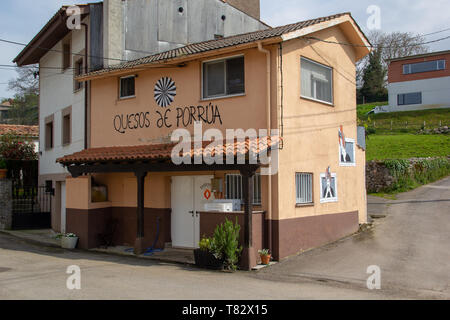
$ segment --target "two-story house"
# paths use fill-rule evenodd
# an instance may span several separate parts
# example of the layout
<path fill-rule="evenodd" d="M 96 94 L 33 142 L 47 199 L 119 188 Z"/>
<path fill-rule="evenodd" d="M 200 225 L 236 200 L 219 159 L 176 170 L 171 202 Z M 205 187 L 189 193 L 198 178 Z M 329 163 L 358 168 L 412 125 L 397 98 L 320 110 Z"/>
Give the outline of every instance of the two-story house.
<path fill-rule="evenodd" d="M 246 1 L 242 0 L 225 1 L 216 0 L 106 0 L 105 1 L 72 7 L 64 6 L 57 12 L 14 60 L 20 66 L 39 64 L 39 84 L 40 88 L 39 107 L 40 142 L 39 183 L 55 190 L 52 206 L 52 226 L 54 230 L 66 232 L 65 205 L 66 193 L 65 180 L 68 174 L 67 170 L 55 162 L 57 158 L 88 148 L 90 141 L 90 117 L 91 87 L 89 82 L 78 81 L 74 78 L 78 75 L 153 54 L 184 46 L 188 44 L 269 28 L 259 20 L 259 0 Z"/>
<path fill-rule="evenodd" d="M 71 172 L 72 178 L 66 179 L 67 197 L 67 230 L 79 234 L 81 248 L 94 248 L 100 245 L 99 235 L 109 232 L 111 225 L 117 225 L 114 234 L 114 244 L 134 247 L 137 255 L 156 242 L 156 247 L 196 248 L 201 235 L 210 235 L 216 226 L 226 218 L 237 219 L 241 226 L 241 240 L 244 246 L 242 264 L 246 269 L 256 264 L 259 249 L 270 248 L 276 260 L 330 242 L 357 231 L 360 224 L 367 222 L 366 205 L 364 141 L 358 141 L 356 109 L 355 63 L 369 53 L 370 44 L 350 14 L 344 13 L 288 25 L 189 45 L 82 75 L 77 80 L 91 82 L 89 148 L 56 160 Z M 246 139 L 219 140 L 231 130 L 243 129 Z M 233 204 L 232 210 L 213 208 L 224 201 Z M 181 151 L 177 140 L 186 142 Z M 185 161 L 178 163 L 177 156 L 182 156 Z"/>
<path fill-rule="evenodd" d="M 382 110 L 392 112 L 444 108 L 450 108 L 450 51 L 441 51 L 392 59 L 388 61 L 388 80 L 389 106 L 381 107 Z"/>

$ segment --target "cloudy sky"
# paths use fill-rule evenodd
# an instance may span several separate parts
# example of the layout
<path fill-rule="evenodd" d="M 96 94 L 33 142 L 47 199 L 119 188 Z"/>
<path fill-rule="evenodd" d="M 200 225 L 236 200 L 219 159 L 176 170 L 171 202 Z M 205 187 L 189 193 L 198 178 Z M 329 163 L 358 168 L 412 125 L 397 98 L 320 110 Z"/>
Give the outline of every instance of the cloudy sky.
<path fill-rule="evenodd" d="M 361 0 L 357 1 L 351 0 L 261 0 L 261 19 L 272 26 L 277 26 L 341 12 L 350 12 L 364 31 L 368 31 L 367 22 L 370 15 L 367 12 L 368 7 L 375 5 L 380 8 L 381 30 L 385 32 L 401 31 L 425 34 L 450 28 L 450 0 L 436 0 L 432 1 L 420 0 Z M 14 41 L 27 43 L 55 13 L 62 5 L 79 3 L 96 2 L 95 0 L 88 1 L 78 0 L 2 0 L 2 9 L 0 13 L 0 38 Z M 12 60 L 20 51 L 23 47 L 13 45 L 0 42 L 0 65 L 12 65 Z M 9 97 L 13 94 L 7 91 L 7 81 L 15 76 L 15 72 L 4 67 L 0 67 L 0 97 Z M 446 50 L 450 49 L 450 39 L 430 45 L 431 51 Z M 444 32 L 425 37 L 427 41 L 450 36 L 450 30 Z"/>

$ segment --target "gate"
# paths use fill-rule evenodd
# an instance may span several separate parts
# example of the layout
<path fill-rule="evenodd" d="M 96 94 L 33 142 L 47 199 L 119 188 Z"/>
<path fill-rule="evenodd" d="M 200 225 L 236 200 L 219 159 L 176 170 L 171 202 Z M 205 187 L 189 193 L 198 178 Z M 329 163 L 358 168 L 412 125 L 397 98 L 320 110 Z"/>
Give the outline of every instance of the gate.
<path fill-rule="evenodd" d="M 8 169 L 8 176 L 12 181 L 12 230 L 27 229 L 42 229 L 51 228 L 51 203 L 52 193 L 47 190 L 45 186 L 38 186 L 38 161 L 7 161 Z"/>
<path fill-rule="evenodd" d="M 24 186 L 13 184 L 12 197 L 12 208 L 13 212 L 12 219 L 12 230 L 27 229 L 47 229 L 51 228 L 51 194 L 47 192 L 45 187 L 31 186 Z"/>

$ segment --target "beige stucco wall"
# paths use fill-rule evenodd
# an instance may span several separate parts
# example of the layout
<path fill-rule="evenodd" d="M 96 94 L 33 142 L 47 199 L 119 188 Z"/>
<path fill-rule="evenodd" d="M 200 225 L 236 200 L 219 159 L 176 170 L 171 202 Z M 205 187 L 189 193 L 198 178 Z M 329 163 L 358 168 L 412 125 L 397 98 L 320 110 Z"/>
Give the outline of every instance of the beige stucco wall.
<path fill-rule="evenodd" d="M 92 120 L 91 124 L 92 132 L 91 143 L 92 147 L 131 145 L 138 145 L 161 142 L 161 137 L 166 137 L 177 128 L 177 108 L 204 106 L 211 104 L 219 109 L 222 125 L 216 117 L 216 124 L 203 124 L 203 130 L 213 127 L 221 129 L 253 128 L 257 129 L 266 127 L 265 110 L 265 96 L 263 92 L 266 83 L 264 70 L 266 57 L 255 49 L 233 52 L 232 56 L 243 54 L 245 58 L 245 84 L 246 94 L 243 96 L 209 100 L 201 100 L 201 61 L 188 62 L 187 66 L 182 68 L 170 68 L 150 70 L 137 73 L 136 86 L 136 98 L 120 100 L 118 96 L 119 79 L 115 77 L 92 81 Z M 114 125 L 114 120 L 117 115 L 135 114 L 142 112 L 149 112 L 150 127 L 136 130 L 127 130 L 122 134 L 116 131 Z M 154 98 L 154 88 L 157 81 L 163 77 L 169 77 L 175 82 L 177 89 L 175 100 L 172 105 L 166 108 L 158 106 Z M 170 110 L 167 114 L 168 120 L 172 127 L 157 128 L 157 122 L 160 117 L 157 112 L 165 114 L 166 110 Z M 193 131 L 193 124 L 185 127 L 180 120 L 180 128 L 186 128 Z M 222 57 L 218 56 L 211 59 Z"/>
<path fill-rule="evenodd" d="M 284 219 L 358 211 L 360 222 L 366 222 L 364 170 L 365 165 L 364 152 L 355 146 L 356 150 L 356 167 L 339 167 L 339 156 L 338 129 L 341 124 L 347 138 L 357 139 L 355 73 L 355 53 L 352 47 L 337 45 L 314 41 L 308 43 L 304 40 L 293 40 L 283 43 L 283 70 L 284 148 L 280 152 L 280 164 L 278 182 L 279 189 L 278 210 L 274 210 L 274 219 Z M 300 93 L 301 68 L 300 63 L 301 56 L 305 57 L 333 68 L 333 84 L 334 106 L 301 98 Z M 314 206 L 296 207 L 295 184 L 295 172 L 304 172 L 313 173 L 313 194 Z M 331 203 L 320 203 L 320 174 L 325 172 L 329 165 L 332 172 L 337 174 L 338 201 Z M 332 28 L 313 34 L 317 38 L 337 42 L 349 42 L 339 28 Z"/>
<path fill-rule="evenodd" d="M 281 62 L 278 45 L 271 46 L 272 66 L 271 90 L 272 128 L 279 128 L 281 119 L 281 101 L 283 101 L 284 148 L 280 152 L 279 174 L 272 177 L 272 219 L 286 219 L 358 211 L 360 223 L 366 222 L 365 185 L 364 175 L 365 153 L 356 147 L 356 167 L 339 167 L 338 127 L 342 125 L 347 138 L 357 139 L 356 124 L 355 48 L 313 41 L 307 44 L 302 38 L 282 43 L 283 79 L 279 70 Z M 245 55 L 245 82 L 246 94 L 242 96 L 202 101 L 201 96 L 201 61 L 192 61 L 182 68 L 169 68 L 140 71 L 136 80 L 136 98 L 118 100 L 118 77 L 112 77 L 92 81 L 92 98 L 91 147 L 98 147 L 162 143 L 177 126 L 177 108 L 211 104 L 219 108 L 222 124 L 203 125 L 203 130 L 212 127 L 221 129 L 252 128 L 266 128 L 265 108 L 266 104 L 266 56 L 255 48 L 231 53 L 225 56 Z M 300 60 L 302 56 L 333 67 L 333 79 L 334 107 L 324 104 L 300 98 Z M 115 206 L 136 206 L 136 178 L 131 174 L 96 175 L 99 182 L 108 185 L 111 203 Z M 170 208 L 170 173 L 150 174 L 146 180 L 145 206 L 155 208 Z M 312 172 L 314 181 L 314 206 L 296 208 L 295 187 L 295 172 Z M 173 104 L 166 108 L 158 107 L 153 96 L 155 82 L 162 77 L 171 77 L 177 85 L 177 95 Z M 320 175 L 328 166 L 338 176 L 338 202 L 320 204 Z M 133 113 L 149 112 L 150 127 L 118 133 L 114 128 L 114 117 Z M 349 42 L 338 26 L 312 34 L 319 38 L 332 41 Z M 158 116 L 157 111 L 163 114 L 169 109 L 168 118 L 171 128 L 157 128 Z M 263 209 L 267 209 L 267 177 L 263 177 Z M 193 124 L 186 127 L 192 132 Z M 216 171 L 215 176 L 224 176 Z M 181 173 L 189 176 L 195 173 Z M 208 59 L 224 57 L 216 56 Z"/>

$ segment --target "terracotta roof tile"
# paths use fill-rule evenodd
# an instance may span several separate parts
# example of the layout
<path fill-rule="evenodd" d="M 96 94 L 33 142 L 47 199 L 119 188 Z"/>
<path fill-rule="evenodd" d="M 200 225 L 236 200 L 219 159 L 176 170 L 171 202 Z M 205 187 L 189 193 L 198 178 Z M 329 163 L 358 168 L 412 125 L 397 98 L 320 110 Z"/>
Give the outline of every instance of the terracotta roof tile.
<path fill-rule="evenodd" d="M 17 135 L 24 136 L 38 137 L 39 135 L 39 127 L 37 126 L 20 125 L 16 125 L 0 124 L 0 135 L 3 135 L 8 133 L 12 133 Z"/>
<path fill-rule="evenodd" d="M 255 42 L 272 38 L 279 37 L 287 33 L 299 30 L 306 27 L 338 18 L 345 15 L 350 15 L 350 13 L 341 13 L 333 15 L 314 19 L 278 27 L 237 35 L 215 40 L 211 40 L 187 45 L 186 46 L 174 49 L 135 60 L 111 66 L 107 68 L 81 75 L 80 77 L 93 76 L 104 74 L 109 72 L 122 70 L 152 63 L 155 63 L 169 59 L 190 55 L 197 54 L 228 47 Z"/>
<path fill-rule="evenodd" d="M 159 144 L 155 145 L 127 146 L 119 146 L 96 148 L 87 149 L 55 160 L 64 165 L 88 163 L 98 162 L 135 161 L 162 160 L 166 160 L 171 159 L 172 151 L 176 144 Z M 277 137 L 265 137 L 263 138 L 248 138 L 244 141 L 240 142 L 236 141 L 231 143 L 226 143 L 218 145 L 219 151 L 218 155 L 230 155 L 234 156 L 243 155 L 250 155 L 250 150 L 253 155 L 259 154 L 276 146 L 281 139 Z M 205 156 L 209 155 L 216 156 L 216 150 L 215 146 L 210 146 L 211 142 L 207 141 L 202 143 L 202 148 L 197 148 L 192 146 L 188 155 L 192 157 L 203 154 Z"/>

